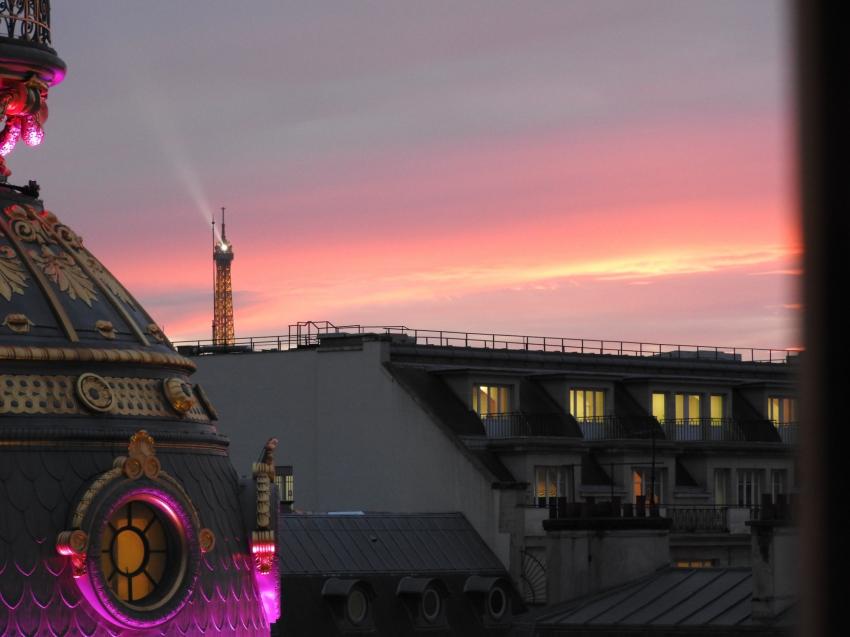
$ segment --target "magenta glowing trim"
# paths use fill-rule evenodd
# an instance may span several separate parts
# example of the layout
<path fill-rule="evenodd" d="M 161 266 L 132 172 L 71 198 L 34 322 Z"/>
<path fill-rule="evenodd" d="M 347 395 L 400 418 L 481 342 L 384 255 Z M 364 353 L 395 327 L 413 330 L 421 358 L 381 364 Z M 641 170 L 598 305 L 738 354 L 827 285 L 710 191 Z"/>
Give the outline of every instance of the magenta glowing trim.
<path fill-rule="evenodd" d="M 44 133 L 43 129 L 35 116 L 29 115 L 24 118 L 23 124 L 21 127 L 21 134 L 25 143 L 29 146 L 37 146 L 41 144 L 44 137 Z"/>
<path fill-rule="evenodd" d="M 278 574 L 276 555 L 277 551 L 275 541 L 259 540 L 261 541 L 252 541 L 251 552 L 254 558 L 254 574 L 255 582 L 259 591 L 265 617 L 269 624 L 276 622 L 280 615 L 280 582 Z"/>
<path fill-rule="evenodd" d="M 0 156 L 6 157 L 15 147 L 20 137 L 21 131 L 21 122 L 19 117 L 8 117 L 6 123 L 5 127 L 0 135 Z"/>
<path fill-rule="evenodd" d="M 123 604 L 116 600 L 101 576 L 95 577 L 94 573 L 99 571 L 99 555 L 89 555 L 87 559 L 91 568 L 87 577 L 76 578 L 76 582 L 80 590 L 93 609 L 111 624 L 124 628 L 141 629 L 151 628 L 162 624 L 170 620 L 180 612 L 191 597 L 197 574 L 197 569 L 192 573 L 182 574 L 183 581 L 175 582 L 175 586 L 183 588 L 183 593 L 177 592 L 173 594 L 184 597 L 181 602 L 160 615 L 147 619 L 140 619 L 126 613 Z M 152 505 L 165 514 L 174 524 L 179 535 L 187 540 L 184 551 L 197 550 L 197 531 L 194 527 L 190 516 L 178 500 L 168 493 L 151 487 L 138 487 L 127 492 L 108 510 L 105 516 L 99 518 L 100 526 L 94 531 L 99 534 L 105 524 L 117 510 L 132 500 L 142 500 Z M 191 578 L 187 585 L 185 581 L 187 577 Z"/>

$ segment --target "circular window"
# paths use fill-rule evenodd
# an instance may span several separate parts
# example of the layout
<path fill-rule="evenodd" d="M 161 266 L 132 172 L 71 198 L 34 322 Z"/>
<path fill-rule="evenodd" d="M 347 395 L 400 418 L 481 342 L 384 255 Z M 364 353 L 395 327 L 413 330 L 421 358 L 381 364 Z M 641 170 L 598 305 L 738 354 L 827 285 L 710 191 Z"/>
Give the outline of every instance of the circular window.
<path fill-rule="evenodd" d="M 179 544 L 176 540 L 176 529 L 160 510 L 143 500 L 131 500 L 115 511 L 110 517 L 102 532 L 101 543 L 101 567 L 107 586 L 118 599 L 130 605 L 144 607 L 153 605 L 162 600 L 173 584 L 175 573 L 172 567 L 174 562 L 179 562 Z"/>
<path fill-rule="evenodd" d="M 491 617 L 496 620 L 500 620 L 506 612 L 507 606 L 507 599 L 504 591 L 500 586 L 496 586 L 489 591 L 487 599 L 487 608 Z"/>
<path fill-rule="evenodd" d="M 369 604 L 368 600 L 364 592 L 359 588 L 354 588 L 348 594 L 346 602 L 346 613 L 349 621 L 355 625 L 359 625 L 365 621 L 368 612 Z"/>
<path fill-rule="evenodd" d="M 124 627 L 145 628 L 160 624 L 174 616 L 188 600 L 191 595 L 200 564 L 198 531 L 186 505 L 176 496 L 163 489 L 142 486 L 107 495 L 101 506 L 94 506 L 91 539 L 87 560 L 89 577 L 77 579 L 77 583 L 87 598 L 104 617 Z"/>
<path fill-rule="evenodd" d="M 427 622 L 432 623 L 438 619 L 441 611 L 442 599 L 438 591 L 433 588 L 427 588 L 422 595 L 421 602 L 422 615 Z"/>

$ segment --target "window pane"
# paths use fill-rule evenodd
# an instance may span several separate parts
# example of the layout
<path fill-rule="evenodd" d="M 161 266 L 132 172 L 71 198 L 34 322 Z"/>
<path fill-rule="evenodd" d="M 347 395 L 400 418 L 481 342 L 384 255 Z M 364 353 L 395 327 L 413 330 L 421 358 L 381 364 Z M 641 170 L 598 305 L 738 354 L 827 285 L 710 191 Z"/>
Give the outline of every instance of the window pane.
<path fill-rule="evenodd" d="M 724 415 L 724 397 L 721 395 L 712 395 L 710 399 L 710 408 L 711 412 L 710 417 L 715 420 L 723 419 Z"/>
<path fill-rule="evenodd" d="M 686 418 L 685 411 L 685 399 L 684 394 L 675 394 L 675 420 L 683 420 Z"/>
<path fill-rule="evenodd" d="M 536 496 L 540 498 L 545 497 L 545 469 L 541 467 L 537 467 L 535 470 L 535 474 L 536 490 L 535 489 Z"/>
<path fill-rule="evenodd" d="M 775 423 L 779 422 L 779 398 L 768 398 L 768 418 Z"/>
<path fill-rule="evenodd" d="M 696 422 L 696 419 L 700 418 L 701 414 L 700 407 L 700 395 L 692 394 L 688 396 L 688 417 L 692 422 Z"/>
<path fill-rule="evenodd" d="M 594 415 L 597 417 L 601 417 L 605 415 L 604 410 L 604 399 L 605 395 L 604 391 L 598 391 L 594 392 L 595 396 L 595 411 Z"/>
<path fill-rule="evenodd" d="M 574 417 L 576 417 L 576 391 L 572 389 L 569 392 L 569 406 L 570 414 Z"/>
<path fill-rule="evenodd" d="M 665 404 L 666 394 L 662 393 L 652 393 L 652 415 L 660 421 L 666 420 L 666 406 Z"/>
<path fill-rule="evenodd" d="M 585 399 L 585 418 L 593 418 L 595 415 L 594 409 L 593 396 L 594 392 L 590 391 L 584 391 Z"/>
<path fill-rule="evenodd" d="M 576 412 L 575 416 L 577 419 L 581 419 L 585 418 L 585 411 L 584 390 L 576 390 Z"/>

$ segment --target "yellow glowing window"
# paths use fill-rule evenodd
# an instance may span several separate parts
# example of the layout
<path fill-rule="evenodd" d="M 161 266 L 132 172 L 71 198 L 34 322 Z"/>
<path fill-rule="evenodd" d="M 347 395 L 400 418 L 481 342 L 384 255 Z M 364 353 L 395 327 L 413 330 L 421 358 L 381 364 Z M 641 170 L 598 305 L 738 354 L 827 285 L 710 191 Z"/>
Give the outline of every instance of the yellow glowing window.
<path fill-rule="evenodd" d="M 598 419 L 604 417 L 605 413 L 605 390 L 577 389 L 571 389 L 569 393 L 570 407 L 570 412 L 572 416 L 578 420 L 583 421 Z"/>
<path fill-rule="evenodd" d="M 479 415 L 483 417 L 495 414 L 502 414 L 510 412 L 510 387 L 497 385 L 475 385 L 472 390 L 472 409 Z"/>
<path fill-rule="evenodd" d="M 788 397 L 770 397 L 768 400 L 768 418 L 776 424 L 784 424 L 796 422 L 796 399 Z"/>
<path fill-rule="evenodd" d="M 714 566 L 714 560 L 680 560 L 676 562 L 676 568 L 710 568 Z"/>
<path fill-rule="evenodd" d="M 652 414 L 658 421 L 663 422 L 666 418 L 666 393 L 652 393 Z"/>
<path fill-rule="evenodd" d="M 685 394 L 677 393 L 675 396 L 675 419 L 681 424 L 687 422 L 694 425 L 699 424 L 701 397 L 699 394 Z"/>
<path fill-rule="evenodd" d="M 143 602 L 156 592 L 165 575 L 169 557 L 169 550 L 167 532 L 159 513 L 144 501 L 130 501 L 111 516 L 102 535 L 101 567 L 108 586 L 120 600 L 131 603 Z"/>
<path fill-rule="evenodd" d="M 710 400 L 710 414 L 712 425 L 720 426 L 722 420 L 725 416 L 724 395 L 711 395 Z"/>

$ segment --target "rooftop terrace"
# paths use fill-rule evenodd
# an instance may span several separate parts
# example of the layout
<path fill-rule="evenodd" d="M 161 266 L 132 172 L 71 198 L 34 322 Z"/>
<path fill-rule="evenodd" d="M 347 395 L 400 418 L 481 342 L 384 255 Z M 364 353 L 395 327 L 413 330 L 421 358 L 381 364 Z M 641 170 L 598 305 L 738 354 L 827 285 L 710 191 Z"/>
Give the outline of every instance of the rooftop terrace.
<path fill-rule="evenodd" d="M 359 334 L 374 334 L 404 337 L 412 344 L 427 346 L 551 352 L 656 358 L 689 359 L 784 364 L 790 363 L 801 353 L 800 349 L 783 349 L 643 342 L 565 337 L 537 336 L 409 328 L 405 326 L 337 325 L 327 321 L 307 321 L 289 325 L 287 334 L 236 338 L 232 345 L 214 345 L 212 340 L 179 341 L 174 344 L 182 354 L 191 355 L 292 350 L 301 347 L 316 347 L 322 339 Z"/>

